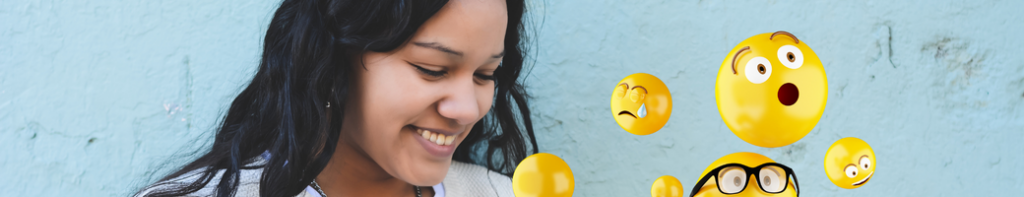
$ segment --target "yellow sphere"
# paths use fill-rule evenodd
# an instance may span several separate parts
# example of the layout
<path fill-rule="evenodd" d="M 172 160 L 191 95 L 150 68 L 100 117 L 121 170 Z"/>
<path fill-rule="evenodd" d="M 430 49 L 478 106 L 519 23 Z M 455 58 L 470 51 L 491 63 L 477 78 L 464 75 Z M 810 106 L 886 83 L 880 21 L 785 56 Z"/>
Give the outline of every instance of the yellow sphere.
<path fill-rule="evenodd" d="M 616 122 L 625 130 L 636 135 L 646 135 L 651 134 L 661 129 L 666 123 L 671 115 L 672 103 L 670 92 L 664 83 L 659 79 L 652 75 L 644 73 L 637 73 L 628 76 L 621 80 L 616 86 L 612 94 L 610 105 L 611 112 Z"/>
<path fill-rule="evenodd" d="M 725 57 L 718 74 L 716 84 L 716 99 L 719 111 L 726 125 L 741 139 L 753 145 L 770 148 L 785 146 L 798 141 L 813 129 L 823 113 L 826 103 L 828 90 L 825 71 L 819 59 L 809 46 L 788 32 L 781 31 L 774 33 L 768 33 L 756 35 L 741 42 Z"/>
<path fill-rule="evenodd" d="M 824 164 L 824 168 L 829 179 L 836 185 L 842 188 L 849 189 L 854 189 L 862 186 L 867 183 L 875 171 L 876 157 L 871 147 L 864 141 L 860 139 L 852 137 L 848 137 L 839 140 L 832 144 L 825 155 Z"/>
<path fill-rule="evenodd" d="M 518 197 L 571 197 L 574 189 L 574 179 L 570 167 L 560 158 L 554 155 L 547 153 L 538 153 L 525 158 L 517 167 L 512 178 L 514 195 Z"/>
<path fill-rule="evenodd" d="M 797 197 L 797 186 L 793 180 L 789 180 L 786 188 L 780 193 L 767 193 L 761 189 L 755 177 L 752 174 L 745 179 L 747 179 L 746 186 L 741 193 L 733 194 L 723 194 L 719 189 L 714 177 L 703 185 L 694 187 L 691 192 L 696 192 L 695 197 L 761 197 L 772 196 L 793 197 Z M 775 161 L 765 156 L 756 153 L 748 152 L 738 152 L 724 156 L 713 162 L 702 172 L 701 177 L 698 177 L 697 182 L 713 170 L 721 166 L 729 164 L 740 164 L 747 167 L 756 167 L 766 163 L 771 163 Z"/>
<path fill-rule="evenodd" d="M 660 177 L 655 180 L 651 187 L 651 193 L 652 197 L 682 197 L 684 194 L 684 190 L 682 185 L 679 180 L 672 176 L 665 175 Z"/>

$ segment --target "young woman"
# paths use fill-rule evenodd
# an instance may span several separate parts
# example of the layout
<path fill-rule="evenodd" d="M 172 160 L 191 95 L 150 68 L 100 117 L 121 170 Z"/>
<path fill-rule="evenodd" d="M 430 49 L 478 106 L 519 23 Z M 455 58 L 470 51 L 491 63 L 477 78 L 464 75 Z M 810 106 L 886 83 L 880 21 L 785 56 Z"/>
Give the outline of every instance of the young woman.
<path fill-rule="evenodd" d="M 275 13 L 266 34 L 261 65 L 254 78 L 232 103 L 209 152 L 154 184 L 139 191 L 136 196 L 502 196 L 512 196 L 510 174 L 517 163 L 537 149 L 524 90 L 518 80 L 523 64 L 522 42 L 524 2 L 515 0 L 285 0 Z"/>

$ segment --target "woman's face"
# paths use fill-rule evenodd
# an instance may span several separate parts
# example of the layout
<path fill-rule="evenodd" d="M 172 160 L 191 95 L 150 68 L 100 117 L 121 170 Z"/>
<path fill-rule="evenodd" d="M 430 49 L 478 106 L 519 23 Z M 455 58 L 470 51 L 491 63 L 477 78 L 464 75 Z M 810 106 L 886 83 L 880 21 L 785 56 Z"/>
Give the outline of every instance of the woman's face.
<path fill-rule="evenodd" d="M 371 159 L 390 175 L 415 185 L 425 186 L 439 184 L 446 175 L 454 151 L 471 129 L 491 108 L 495 83 L 492 77 L 502 59 L 507 19 L 507 11 L 504 0 L 452 0 L 421 26 L 409 41 L 393 51 L 381 53 L 369 52 L 362 56 L 364 67 L 352 67 L 354 75 L 346 109 L 341 140 L 342 146 L 350 146 Z"/>

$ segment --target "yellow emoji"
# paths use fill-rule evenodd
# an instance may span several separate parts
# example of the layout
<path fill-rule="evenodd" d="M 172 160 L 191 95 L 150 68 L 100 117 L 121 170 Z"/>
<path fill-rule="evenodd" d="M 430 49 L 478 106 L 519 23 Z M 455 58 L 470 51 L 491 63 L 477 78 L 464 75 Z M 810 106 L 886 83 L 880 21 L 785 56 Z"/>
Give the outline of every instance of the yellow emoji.
<path fill-rule="evenodd" d="M 703 197 L 725 196 L 734 197 L 776 196 L 795 197 L 799 195 L 799 185 L 795 174 L 791 168 L 775 162 L 770 158 L 756 153 L 746 152 L 737 152 L 722 157 L 715 161 L 704 170 L 701 177 L 691 191 L 690 197 L 698 196 Z"/>
<path fill-rule="evenodd" d="M 644 73 L 637 73 L 628 76 L 621 80 L 617 85 L 612 94 L 610 108 L 615 121 L 625 130 L 633 134 L 640 135 L 647 135 L 655 132 L 662 128 L 666 123 L 671 113 L 672 104 L 670 92 L 664 83 L 659 79 L 652 75 Z"/>
<path fill-rule="evenodd" d="M 554 155 L 547 153 L 537 153 L 526 158 L 516 166 L 512 179 L 514 195 L 518 197 L 571 197 L 574 190 L 574 178 L 570 167 L 560 158 Z"/>
<path fill-rule="evenodd" d="M 753 145 L 770 148 L 785 146 L 798 141 L 811 131 L 819 120 L 824 110 L 828 91 L 825 71 L 820 61 L 811 48 L 792 34 L 784 31 L 756 35 L 743 41 L 736 46 L 723 61 L 718 74 L 716 84 L 716 99 L 719 111 L 726 125 L 741 139 Z"/>
<path fill-rule="evenodd" d="M 651 188 L 651 193 L 652 197 L 683 197 L 683 188 L 679 180 L 672 176 L 668 175 L 664 175 L 656 179 Z"/>
<path fill-rule="evenodd" d="M 848 137 L 839 140 L 832 144 L 825 155 L 824 164 L 824 168 L 829 179 L 836 185 L 842 188 L 849 189 L 854 189 L 863 186 L 872 176 L 875 171 L 876 157 L 871 147 L 864 141 L 860 139 L 852 137 Z"/>

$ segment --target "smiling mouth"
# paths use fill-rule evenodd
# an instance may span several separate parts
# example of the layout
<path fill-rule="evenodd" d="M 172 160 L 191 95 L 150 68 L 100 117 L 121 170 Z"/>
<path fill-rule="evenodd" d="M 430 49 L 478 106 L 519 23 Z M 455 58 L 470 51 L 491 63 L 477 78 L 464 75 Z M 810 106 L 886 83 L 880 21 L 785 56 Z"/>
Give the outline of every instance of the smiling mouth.
<path fill-rule="evenodd" d="M 865 183 L 870 179 L 873 174 L 873 172 L 872 172 L 863 179 L 853 184 L 853 186 L 857 186 L 861 185 Z"/>
<path fill-rule="evenodd" d="M 432 131 L 428 129 L 426 129 L 415 127 L 416 132 L 429 142 L 433 143 L 439 146 L 447 146 L 452 144 L 456 138 L 457 134 L 451 134 L 447 135 L 436 131 Z"/>
<path fill-rule="evenodd" d="M 630 112 L 625 110 L 622 111 L 617 114 L 620 115 L 628 115 L 634 118 L 635 120 L 637 117 L 637 116 Z"/>

